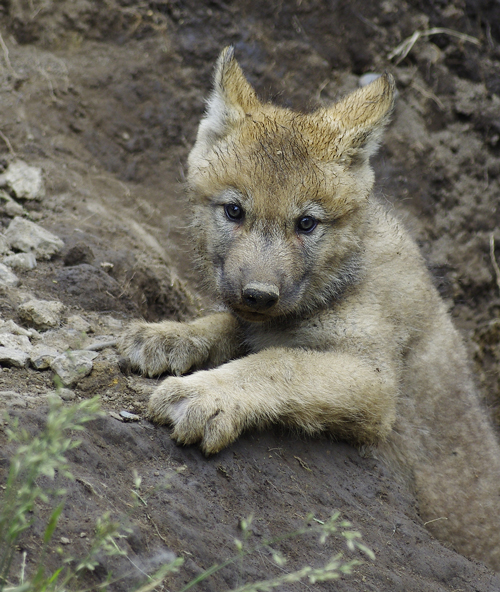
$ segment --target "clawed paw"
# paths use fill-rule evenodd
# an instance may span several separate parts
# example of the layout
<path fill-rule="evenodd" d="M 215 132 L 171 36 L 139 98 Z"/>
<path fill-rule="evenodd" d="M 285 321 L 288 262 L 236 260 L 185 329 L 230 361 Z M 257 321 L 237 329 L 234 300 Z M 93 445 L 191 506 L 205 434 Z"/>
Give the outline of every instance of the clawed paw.
<path fill-rule="evenodd" d="M 209 356 L 209 346 L 206 340 L 197 334 L 193 327 L 188 324 L 168 321 L 161 323 L 149 323 L 136 321 L 131 324 L 120 339 L 118 346 L 121 353 L 129 359 L 133 369 L 138 370 L 147 376 L 157 376 L 166 372 L 176 375 L 182 375 L 193 369 L 200 368 Z"/>
<path fill-rule="evenodd" d="M 208 393 L 196 374 L 186 378 L 168 378 L 157 388 L 151 397 L 149 404 L 149 414 L 152 421 L 162 424 L 170 424 L 174 427 L 171 437 L 179 444 L 187 445 L 199 443 L 201 448 L 206 455 L 217 453 L 237 438 L 242 430 L 242 424 L 236 413 L 237 408 L 224 397 L 219 395 L 215 392 Z"/>

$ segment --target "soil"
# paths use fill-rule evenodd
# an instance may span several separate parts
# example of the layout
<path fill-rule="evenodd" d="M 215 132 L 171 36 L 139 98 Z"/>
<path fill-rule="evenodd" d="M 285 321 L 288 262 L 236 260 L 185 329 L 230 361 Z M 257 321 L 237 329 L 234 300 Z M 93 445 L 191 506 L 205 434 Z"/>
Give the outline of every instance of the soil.
<path fill-rule="evenodd" d="M 262 98 L 302 110 L 328 103 L 356 87 L 362 74 L 387 70 L 395 75 L 399 92 L 395 115 L 374 165 L 377 176 L 376 194 L 400 215 L 420 245 L 439 288 L 468 343 L 482 393 L 496 425 L 500 427 L 500 279 L 495 271 L 500 247 L 500 4 L 493 0 L 375 0 L 291 0 L 287 2 L 201 0 L 0 0 L 0 166 L 19 158 L 43 170 L 47 196 L 40 200 L 19 200 L 28 217 L 64 240 L 64 251 L 30 271 L 16 272 L 22 283 L 16 288 L 5 288 L 0 295 L 0 318 L 18 322 L 17 305 L 31 297 L 64 302 L 68 319 L 76 315 L 88 323 L 78 339 L 83 343 L 116 338 L 127 319 L 187 319 L 211 309 L 192 268 L 182 187 L 186 160 L 208 94 L 214 61 L 222 48 L 231 43 L 246 74 Z M 145 418 L 125 424 L 109 414 L 126 410 L 143 416 L 146 400 L 157 381 L 128 374 L 113 348 L 106 348 L 95 359 L 93 372 L 73 388 L 78 400 L 99 394 L 107 415 L 91 423 L 68 458 L 75 480 L 67 483 L 67 502 L 54 538 L 68 556 L 79 557 L 87 550 L 97 518 L 107 511 L 128 523 L 131 532 L 119 543 L 129 556 L 103 560 L 83 583 L 93 589 L 109 569 L 122 578 L 108 589 L 128 591 L 172 554 L 185 557 L 184 567 L 156 589 L 175 591 L 203 571 L 235 554 L 234 539 L 241 537 L 240 520 L 253 514 L 252 544 L 297 530 L 311 512 L 321 521 L 339 509 L 377 556 L 335 583 L 288 583 L 282 590 L 397 591 L 500 591 L 500 576 L 433 539 L 420 520 L 413 496 L 384 466 L 344 444 L 277 431 L 249 433 L 217 456 L 207 459 L 194 447 L 178 448 L 170 441 L 168 428 L 152 426 Z M 194 589 L 217 592 L 309 565 L 318 566 L 346 546 L 337 538 L 320 545 L 316 537 L 285 540 L 277 546 L 289 560 L 278 568 L 266 548 L 213 575 Z M 40 430 L 46 418 L 45 393 L 52 388 L 52 372 L 6 367 L 0 375 L 0 391 L 14 390 L 24 396 L 24 406 L 9 410 L 31 434 Z M 28 573 L 41 545 L 43 519 L 49 515 L 49 505 L 40 503 L 33 527 L 24 534 L 16 560 L 16 569 L 25 550 Z M 4 483 L 12 447 L 0 426 L 0 478 Z M 433 32 L 419 37 L 406 56 L 390 53 L 418 30 Z M 140 506 L 130 504 L 135 470 L 142 478 Z M 0 232 L 10 224 L 12 212 L 0 200 Z M 45 562 L 53 569 L 61 563 L 55 548 Z"/>

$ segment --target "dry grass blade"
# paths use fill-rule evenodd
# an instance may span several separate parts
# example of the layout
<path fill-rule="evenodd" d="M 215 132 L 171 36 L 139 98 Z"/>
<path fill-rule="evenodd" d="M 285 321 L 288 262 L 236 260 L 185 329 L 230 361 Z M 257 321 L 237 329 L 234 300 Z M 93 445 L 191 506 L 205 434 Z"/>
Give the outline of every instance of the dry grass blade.
<path fill-rule="evenodd" d="M 403 42 L 390 52 L 387 59 L 391 60 L 398 56 L 396 64 L 400 63 L 409 53 L 417 41 L 422 37 L 427 37 L 438 34 L 444 34 L 458 38 L 463 41 L 478 45 L 482 44 L 477 38 L 464 34 L 454 30 L 440 27 L 436 27 L 423 31 L 416 30 L 410 37 L 406 38 Z"/>

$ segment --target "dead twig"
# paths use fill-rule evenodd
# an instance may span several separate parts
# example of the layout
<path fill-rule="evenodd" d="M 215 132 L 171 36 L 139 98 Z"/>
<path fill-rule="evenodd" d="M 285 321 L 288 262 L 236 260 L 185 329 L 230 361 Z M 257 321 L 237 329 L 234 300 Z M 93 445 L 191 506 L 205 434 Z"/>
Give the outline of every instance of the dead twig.
<path fill-rule="evenodd" d="M 93 495 L 100 497 L 91 483 L 87 481 L 82 478 L 77 477 L 75 480 L 83 485 L 86 490 Z"/>
<path fill-rule="evenodd" d="M 159 537 L 164 543 L 168 544 L 166 539 L 162 535 L 159 530 L 156 524 L 150 516 L 151 515 L 146 514 L 147 517 L 154 527 Z"/>
<path fill-rule="evenodd" d="M 299 463 L 301 467 L 307 471 L 312 472 L 312 469 L 310 469 L 306 462 L 301 459 L 300 457 L 296 456 L 293 457 L 299 462 Z"/>
<path fill-rule="evenodd" d="M 89 345 L 84 348 L 85 350 L 90 351 L 99 351 L 108 348 L 117 346 L 118 340 L 114 339 L 114 340 L 105 341 L 101 342 L 96 342 Z"/>
<path fill-rule="evenodd" d="M 0 45 L 2 49 L 5 63 L 8 70 L 15 79 L 19 80 L 21 77 L 17 74 L 12 65 L 10 60 L 8 47 L 7 46 L 4 41 L 2 36 L 0 33 Z"/>
<path fill-rule="evenodd" d="M 417 30 L 409 37 L 389 53 L 388 57 L 389 61 L 396 57 L 398 57 L 396 64 L 400 63 L 409 53 L 418 40 L 423 37 L 427 37 L 438 34 L 445 34 L 451 36 L 456 37 L 465 42 L 481 45 L 481 42 L 476 38 L 459 32 L 454 30 L 440 27 L 436 27 L 423 31 Z"/>
<path fill-rule="evenodd" d="M 433 93 L 427 90 L 419 85 L 414 81 L 412 81 L 410 86 L 426 98 L 427 98 L 435 102 L 438 107 L 441 111 L 445 111 L 445 107 L 442 101 Z"/>
<path fill-rule="evenodd" d="M 15 158 L 16 154 L 14 150 L 10 141 L 0 129 L 0 137 L 5 143 L 11 155 Z"/>

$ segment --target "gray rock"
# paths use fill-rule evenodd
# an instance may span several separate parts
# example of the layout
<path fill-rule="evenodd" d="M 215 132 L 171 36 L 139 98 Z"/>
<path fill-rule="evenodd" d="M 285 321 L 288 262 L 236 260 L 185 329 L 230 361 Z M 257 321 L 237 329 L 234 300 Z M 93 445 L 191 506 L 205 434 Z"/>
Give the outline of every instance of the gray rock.
<path fill-rule="evenodd" d="M 43 344 L 39 344 L 32 347 L 30 354 L 30 360 L 33 367 L 38 370 L 44 370 L 50 367 L 52 362 L 61 354 L 57 349 Z"/>
<path fill-rule="evenodd" d="M 48 392 L 46 396 L 48 398 L 54 397 L 58 397 L 64 401 L 72 401 L 76 399 L 76 394 L 73 390 L 66 388 L 60 388 L 56 390 Z"/>
<path fill-rule="evenodd" d="M 89 309 L 101 311 L 113 309 L 123 290 L 122 286 L 113 278 L 101 269 L 89 264 L 82 263 L 72 267 L 66 267 L 59 270 L 54 278 L 65 293 L 72 298 L 73 304 L 79 306 L 84 309 Z"/>
<path fill-rule="evenodd" d="M 99 353 L 83 350 L 73 350 L 62 354 L 53 360 L 51 364 L 51 368 L 58 376 L 65 387 L 69 387 L 74 386 L 80 380 L 92 372 L 93 365 L 92 361 Z"/>
<path fill-rule="evenodd" d="M 28 271 L 36 268 L 37 264 L 36 257 L 32 251 L 28 253 L 18 253 L 8 256 L 3 259 L 3 264 L 4 264 L 12 268 L 24 271 Z"/>
<path fill-rule="evenodd" d="M 27 366 L 30 358 L 29 354 L 22 350 L 10 347 L 6 347 L 0 346 L 0 365 L 5 366 L 12 366 L 22 368 Z"/>
<path fill-rule="evenodd" d="M 24 161 L 19 160 L 11 163 L 6 170 L 0 177 L 0 186 L 7 187 L 14 193 L 16 197 L 24 199 L 42 199 L 45 195 L 45 190 L 41 168 L 27 165 Z"/>
<path fill-rule="evenodd" d="M 15 287 L 19 285 L 19 281 L 18 277 L 14 274 L 10 268 L 2 263 L 0 263 L 0 287 Z"/>
<path fill-rule="evenodd" d="M 66 388 L 62 388 L 57 391 L 57 393 L 61 398 L 64 401 L 72 401 L 76 399 L 76 394 L 73 390 Z"/>
<path fill-rule="evenodd" d="M 59 326 L 62 321 L 62 317 L 66 307 L 59 301 L 31 300 L 18 306 L 18 313 L 23 322 L 34 327 L 39 330 L 45 330 Z"/>
<path fill-rule="evenodd" d="M 42 227 L 30 221 L 20 217 L 15 217 L 10 223 L 4 235 L 11 249 L 24 252 L 34 252 L 38 259 L 49 259 L 64 247 L 63 241 L 55 235 Z"/>
<path fill-rule="evenodd" d="M 0 405 L 6 407 L 16 407 L 27 408 L 28 403 L 25 397 L 18 393 L 14 391 L 5 390 L 0 392 Z"/>
<path fill-rule="evenodd" d="M 54 329 L 43 332 L 41 342 L 45 345 L 55 348 L 61 352 L 67 350 L 84 350 L 88 341 L 88 338 L 86 334 L 66 326 L 61 327 L 63 328 Z"/>
<path fill-rule="evenodd" d="M 2 332 L 0 335 L 0 346 L 4 347 L 9 348 L 19 349 L 28 353 L 31 351 L 32 347 L 31 343 L 28 337 L 23 335 L 16 335 L 12 333 Z"/>
<path fill-rule="evenodd" d="M 41 339 L 37 343 L 56 349 L 61 353 L 66 350 L 73 349 L 85 349 L 79 344 L 70 344 L 68 337 L 65 331 L 61 329 L 52 329 L 40 333 Z"/>

